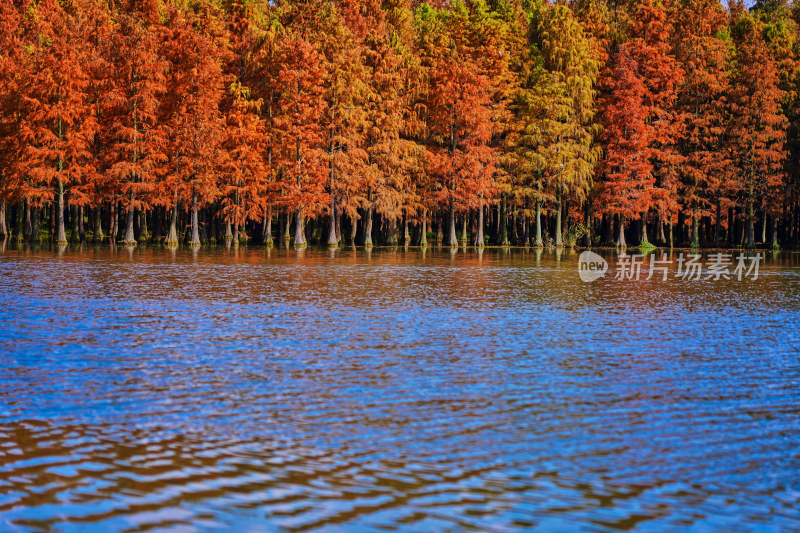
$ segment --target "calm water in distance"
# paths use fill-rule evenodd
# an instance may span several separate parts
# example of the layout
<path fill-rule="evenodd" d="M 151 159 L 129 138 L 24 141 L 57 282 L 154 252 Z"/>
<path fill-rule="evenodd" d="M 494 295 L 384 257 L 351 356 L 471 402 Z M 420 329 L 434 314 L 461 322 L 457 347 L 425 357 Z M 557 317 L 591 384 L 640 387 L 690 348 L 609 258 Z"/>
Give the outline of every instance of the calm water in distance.
<path fill-rule="evenodd" d="M 69 248 L 61 252 L 8 245 L 0 253 L 0 531 L 138 531 L 161 530 L 333 531 L 700 530 L 800 530 L 800 254 L 769 255 L 756 281 L 612 280 L 617 255 L 607 254 L 612 272 L 592 284 L 579 281 L 576 253 L 450 249 L 268 250 L 262 249 Z"/>

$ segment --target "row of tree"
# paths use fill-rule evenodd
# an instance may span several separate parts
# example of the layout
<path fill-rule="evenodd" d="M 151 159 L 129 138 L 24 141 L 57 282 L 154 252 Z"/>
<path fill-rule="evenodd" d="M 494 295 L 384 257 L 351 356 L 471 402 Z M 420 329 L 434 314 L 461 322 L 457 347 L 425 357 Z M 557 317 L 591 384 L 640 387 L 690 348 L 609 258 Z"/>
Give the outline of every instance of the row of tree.
<path fill-rule="evenodd" d="M 293 243 L 426 244 L 431 237 L 444 244 L 557 245 L 612 243 L 727 246 L 796 245 L 800 228 L 798 151 L 800 147 L 798 15 L 794 8 L 775 0 L 747 9 L 739 2 L 725 8 L 716 0 L 578 0 L 551 4 L 538 0 L 459 0 L 436 4 L 397 0 L 7 0 L 0 3 L 0 237 L 39 238 L 47 227 L 55 243 L 88 238 L 133 244 L 148 240 L 197 244 L 215 239 Z"/>

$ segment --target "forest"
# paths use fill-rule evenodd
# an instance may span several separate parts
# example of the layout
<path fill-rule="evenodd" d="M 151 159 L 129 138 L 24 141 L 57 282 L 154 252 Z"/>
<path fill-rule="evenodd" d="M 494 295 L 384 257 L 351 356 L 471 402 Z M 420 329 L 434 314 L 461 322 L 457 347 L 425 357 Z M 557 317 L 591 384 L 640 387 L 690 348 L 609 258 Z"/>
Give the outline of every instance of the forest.
<path fill-rule="evenodd" d="M 779 0 L 764 0 L 751 7 L 714 0 L 462 0 L 421 2 L 410 0 L 3 0 L 0 4 L 0 238 L 28 241 L 203 245 L 228 241 L 286 247 L 357 245 L 536 246 L 656 246 L 797 248 L 800 244 L 800 41 L 800 9 Z"/>

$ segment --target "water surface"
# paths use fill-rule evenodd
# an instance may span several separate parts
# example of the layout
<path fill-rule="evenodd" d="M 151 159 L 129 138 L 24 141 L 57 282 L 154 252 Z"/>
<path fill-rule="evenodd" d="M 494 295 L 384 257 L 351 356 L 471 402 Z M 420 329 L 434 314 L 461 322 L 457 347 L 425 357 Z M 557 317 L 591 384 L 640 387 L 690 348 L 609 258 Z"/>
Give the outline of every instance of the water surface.
<path fill-rule="evenodd" d="M 144 531 L 151 530 L 346 531 L 675 530 L 800 530 L 800 256 L 788 253 L 768 257 L 756 280 L 679 280 L 613 280 L 617 257 L 608 254 L 612 269 L 604 279 L 582 284 L 577 273 L 578 254 L 509 250 L 394 249 L 318 251 L 248 249 L 70 248 L 63 251 L 7 246 L 0 254 L 0 531 Z"/>

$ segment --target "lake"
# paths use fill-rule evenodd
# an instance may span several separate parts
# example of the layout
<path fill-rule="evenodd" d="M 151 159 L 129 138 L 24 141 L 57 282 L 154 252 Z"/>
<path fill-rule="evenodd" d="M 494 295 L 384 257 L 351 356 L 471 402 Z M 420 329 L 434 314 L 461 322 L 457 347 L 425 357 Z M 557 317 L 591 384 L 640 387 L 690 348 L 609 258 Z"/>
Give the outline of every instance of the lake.
<path fill-rule="evenodd" d="M 665 277 L 642 279 L 613 279 L 622 260 L 612 252 L 601 253 L 610 265 L 605 277 L 586 284 L 578 277 L 579 252 L 457 249 L 286 250 L 255 248 L 68 248 L 61 251 L 8 244 L 0 252 L 0 531 L 143 531 L 147 530 L 350 531 L 676 530 L 798 530 L 800 520 L 800 254 L 767 254 L 756 277 L 690 280 L 679 277 L 676 251 Z"/>

